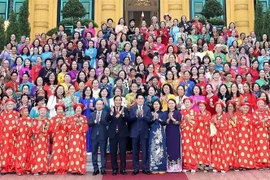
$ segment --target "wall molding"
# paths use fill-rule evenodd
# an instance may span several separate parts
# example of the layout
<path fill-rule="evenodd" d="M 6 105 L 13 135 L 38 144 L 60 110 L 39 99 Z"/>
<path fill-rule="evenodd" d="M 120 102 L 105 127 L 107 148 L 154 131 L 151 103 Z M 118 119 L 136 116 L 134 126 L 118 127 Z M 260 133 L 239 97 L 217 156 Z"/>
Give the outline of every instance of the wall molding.
<path fill-rule="evenodd" d="M 103 4 L 101 8 L 103 12 L 104 11 L 108 10 L 112 11 L 116 11 L 116 5 L 112 4 Z"/>
<path fill-rule="evenodd" d="M 182 4 L 169 4 L 168 7 L 169 12 L 171 10 L 182 10 Z"/>
<path fill-rule="evenodd" d="M 235 4 L 234 7 L 235 12 L 237 10 L 248 10 L 248 4 Z"/>
<path fill-rule="evenodd" d="M 245 20 L 241 21 L 235 21 L 236 26 L 239 27 L 249 27 L 249 21 Z"/>
<path fill-rule="evenodd" d="M 34 21 L 33 26 L 36 27 L 48 28 L 49 27 L 49 23 L 46 21 Z"/>
<path fill-rule="evenodd" d="M 49 11 L 49 5 L 47 4 L 35 4 L 34 9 L 35 10 L 42 10 Z"/>

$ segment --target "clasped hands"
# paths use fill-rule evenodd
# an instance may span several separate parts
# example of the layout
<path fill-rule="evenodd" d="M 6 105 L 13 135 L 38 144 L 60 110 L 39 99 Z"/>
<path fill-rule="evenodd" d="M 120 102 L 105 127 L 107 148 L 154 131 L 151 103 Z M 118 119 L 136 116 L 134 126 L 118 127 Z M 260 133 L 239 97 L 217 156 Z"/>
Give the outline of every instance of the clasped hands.
<path fill-rule="evenodd" d="M 118 118 L 120 117 L 121 114 L 124 118 L 125 115 L 123 106 L 120 111 L 117 113 L 115 117 Z M 114 109 L 112 105 L 110 109 L 112 110 L 110 111 L 111 117 L 114 113 Z"/>
<path fill-rule="evenodd" d="M 173 121 L 174 124 L 176 122 L 176 120 L 173 116 L 173 112 L 169 112 L 168 116 L 167 123 L 169 123 L 169 121 Z"/>

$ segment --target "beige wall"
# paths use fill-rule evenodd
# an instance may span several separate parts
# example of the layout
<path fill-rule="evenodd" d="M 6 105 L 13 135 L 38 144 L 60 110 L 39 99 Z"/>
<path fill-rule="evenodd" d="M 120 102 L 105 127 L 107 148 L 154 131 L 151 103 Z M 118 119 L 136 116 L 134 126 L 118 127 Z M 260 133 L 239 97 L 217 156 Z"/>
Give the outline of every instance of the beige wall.
<path fill-rule="evenodd" d="M 35 34 L 38 33 L 45 33 L 49 30 L 57 26 L 57 11 L 58 5 L 57 0 L 29 0 L 29 9 L 30 13 L 29 20 L 31 28 L 31 38 L 34 38 Z"/>
<path fill-rule="evenodd" d="M 163 16 L 165 13 L 169 13 L 173 18 L 177 18 L 179 21 L 182 15 L 185 15 L 189 20 L 190 15 L 189 0 L 160 0 L 160 19 L 163 20 Z"/>
<path fill-rule="evenodd" d="M 254 30 L 254 1 L 252 0 L 227 0 L 226 3 L 226 10 L 227 20 L 227 24 L 228 26 L 230 22 L 235 22 L 238 32 L 239 33 L 243 32 L 248 33 L 249 33 Z"/>

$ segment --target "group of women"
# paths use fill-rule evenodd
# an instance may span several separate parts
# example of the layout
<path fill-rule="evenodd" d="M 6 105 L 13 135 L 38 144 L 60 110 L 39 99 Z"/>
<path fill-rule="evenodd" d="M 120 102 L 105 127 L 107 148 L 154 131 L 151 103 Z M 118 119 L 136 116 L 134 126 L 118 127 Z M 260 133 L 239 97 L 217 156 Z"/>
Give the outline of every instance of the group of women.
<path fill-rule="evenodd" d="M 128 26 L 122 17 L 115 26 L 113 20 L 109 18 L 97 32 L 92 21 L 84 28 L 79 20 L 70 37 L 66 32 L 63 25 L 59 25 L 58 32 L 48 39 L 45 33 L 37 34 L 33 42 L 27 37 L 22 36 L 18 43 L 15 34 L 11 35 L 10 40 L 1 53 L 0 82 L 1 113 L 0 134 L 0 161 L 2 174 L 16 171 L 18 175 L 30 172 L 36 174 L 52 172 L 63 175 L 67 172 L 85 174 L 85 152 L 93 152 L 90 137 L 92 128 L 87 126 L 90 116 L 96 109 L 96 99 L 101 98 L 104 105 L 104 111 L 109 112 L 114 103 L 113 97 L 122 96 L 122 106 L 130 108 L 136 105 L 136 94 L 144 94 L 145 104 L 152 108 L 155 119 L 150 125 L 149 152 L 149 165 L 152 172 L 171 172 L 209 170 L 224 172 L 229 170 L 264 169 L 269 167 L 269 78 L 270 69 L 269 56 L 270 49 L 267 35 L 263 35 L 260 42 L 253 31 L 249 35 L 239 33 L 233 21 L 228 28 L 224 26 L 221 31 L 207 22 L 202 23 L 197 16 L 190 22 L 183 15 L 179 21 L 168 14 L 164 14 L 164 21 L 158 22 L 158 17 L 153 17 L 149 27 L 144 19 L 139 28 L 134 19 L 130 20 Z"/>
<path fill-rule="evenodd" d="M 5 110 L 2 112 L 0 122 L 1 122 L 0 129 L 1 135 L 0 139 L 1 143 L 0 149 L 1 173 L 3 175 L 16 172 L 17 175 L 20 175 L 32 173 L 35 175 L 46 174 L 50 172 L 57 174 L 65 174 L 69 171 L 73 174 L 86 174 L 86 152 L 85 135 L 88 128 L 87 120 L 85 116 L 81 115 L 84 107 L 81 103 L 72 104 L 76 114 L 68 118 L 64 112 L 65 108 L 65 104 L 58 104 L 55 106 L 56 116 L 50 119 L 47 116 L 48 108 L 43 105 L 37 107 L 39 114 L 39 116 L 33 119 L 29 117 L 29 110 L 27 106 L 22 106 L 18 112 L 14 110 L 16 103 L 14 99 L 7 99 L 5 102 Z M 51 140 L 54 143 L 50 143 Z"/>
<path fill-rule="evenodd" d="M 194 172 L 201 170 L 206 172 L 211 170 L 214 172 L 220 172 L 224 173 L 230 170 L 240 171 L 238 170 L 256 169 L 263 170 L 269 167 L 269 110 L 266 106 L 266 102 L 264 98 L 258 98 L 256 104 L 255 110 L 251 113 L 251 105 L 247 102 L 242 102 L 237 108 L 237 103 L 233 100 L 229 100 L 225 105 L 221 100 L 212 105 L 216 113 L 212 114 L 207 110 L 207 104 L 205 100 L 200 100 L 195 103 L 189 96 L 183 100 L 186 109 L 178 111 L 177 104 L 174 98 L 168 99 L 168 111 L 163 112 L 163 121 L 157 122 L 151 125 L 150 134 L 150 168 L 152 172 L 157 173 L 163 172 L 165 168 L 169 172 Z M 163 155 L 163 163 L 161 166 L 159 159 L 155 159 L 162 148 L 167 150 L 167 155 Z M 194 105 L 197 105 L 198 110 L 194 109 Z M 162 143 L 155 139 L 162 139 Z M 154 101 L 154 108 L 157 106 Z"/>

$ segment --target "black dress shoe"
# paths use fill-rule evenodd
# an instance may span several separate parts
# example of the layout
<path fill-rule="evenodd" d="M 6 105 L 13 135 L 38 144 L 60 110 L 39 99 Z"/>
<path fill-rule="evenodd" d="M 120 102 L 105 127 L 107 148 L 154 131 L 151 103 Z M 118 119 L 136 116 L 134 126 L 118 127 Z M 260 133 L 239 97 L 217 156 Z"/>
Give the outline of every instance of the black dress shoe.
<path fill-rule="evenodd" d="M 141 172 L 147 175 L 150 175 L 152 173 L 148 170 L 144 170 Z"/>
<path fill-rule="evenodd" d="M 95 170 L 92 174 L 94 176 L 98 174 L 99 174 L 99 170 Z"/>
<path fill-rule="evenodd" d="M 135 170 L 132 172 L 132 176 L 133 174 L 134 176 L 138 174 L 139 172 L 139 170 Z"/>
<path fill-rule="evenodd" d="M 123 175 L 127 175 L 127 172 L 124 170 L 123 169 L 120 173 Z"/>
<path fill-rule="evenodd" d="M 113 170 L 112 175 L 115 176 L 117 175 L 117 170 Z"/>
<path fill-rule="evenodd" d="M 106 171 L 105 170 L 101 170 L 101 174 L 104 175 L 106 175 Z"/>

